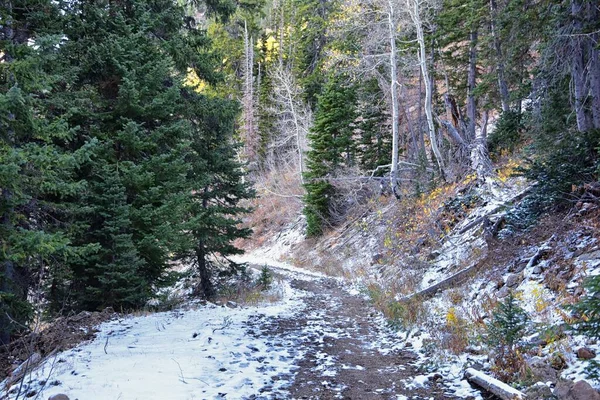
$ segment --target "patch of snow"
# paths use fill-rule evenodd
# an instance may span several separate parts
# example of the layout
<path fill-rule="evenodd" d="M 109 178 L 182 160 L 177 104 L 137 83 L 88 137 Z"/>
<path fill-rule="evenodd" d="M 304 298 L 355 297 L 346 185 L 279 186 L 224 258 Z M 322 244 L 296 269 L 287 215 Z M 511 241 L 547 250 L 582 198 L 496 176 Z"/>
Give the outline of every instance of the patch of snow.
<path fill-rule="evenodd" d="M 279 344 L 247 333 L 256 318 L 291 315 L 303 307 L 302 294 L 284 283 L 284 298 L 280 303 L 232 309 L 211 304 L 193 309 L 159 313 L 141 317 L 128 317 L 100 325 L 98 336 L 91 342 L 58 354 L 47 361 L 27 376 L 24 382 L 27 391 L 39 391 L 38 398 L 45 398 L 58 393 L 67 393 L 71 398 L 90 399 L 116 399 L 155 398 L 176 399 L 217 398 L 226 394 L 240 398 L 258 393 L 262 387 L 271 386 L 273 391 L 284 393 L 291 379 L 270 380 L 275 375 L 292 377 L 295 371 L 294 360 L 303 356 L 296 348 L 293 341 L 281 338 Z M 42 382 L 57 382 L 57 385 L 43 385 Z M 10 393 L 8 399 L 14 399 L 17 393 Z"/>

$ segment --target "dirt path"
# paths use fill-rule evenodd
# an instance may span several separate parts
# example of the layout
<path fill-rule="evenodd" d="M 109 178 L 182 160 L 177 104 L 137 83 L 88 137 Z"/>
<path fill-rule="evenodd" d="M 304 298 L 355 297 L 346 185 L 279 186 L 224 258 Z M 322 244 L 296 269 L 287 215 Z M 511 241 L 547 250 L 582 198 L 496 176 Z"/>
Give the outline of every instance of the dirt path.
<path fill-rule="evenodd" d="M 286 398 L 291 395 L 295 399 L 452 399 L 457 398 L 445 392 L 441 375 L 429 380 L 415 366 L 416 356 L 407 350 L 393 350 L 390 343 L 397 341 L 387 329 L 381 326 L 381 320 L 367 301 L 358 296 L 351 295 L 331 279 L 303 279 L 297 277 L 291 281 L 292 288 L 306 292 L 305 307 L 291 318 L 264 318 L 259 315 L 249 323 L 249 333 L 269 337 L 281 345 L 294 347 L 300 356 L 296 358 L 297 371 L 287 394 L 273 392 L 268 384 L 261 390 L 262 396 L 254 398 Z M 292 343 L 282 343 L 286 338 L 294 338 Z M 274 376 L 273 380 L 290 378 Z"/>

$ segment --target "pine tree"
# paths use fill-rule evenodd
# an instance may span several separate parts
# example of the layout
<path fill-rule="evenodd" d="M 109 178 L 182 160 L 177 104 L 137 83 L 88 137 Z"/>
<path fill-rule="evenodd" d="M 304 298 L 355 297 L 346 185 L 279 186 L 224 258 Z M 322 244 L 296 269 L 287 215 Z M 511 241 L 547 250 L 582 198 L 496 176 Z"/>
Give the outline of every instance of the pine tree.
<path fill-rule="evenodd" d="M 233 139 L 235 121 L 238 111 L 235 103 L 225 100 L 211 99 L 196 93 L 189 93 L 190 117 L 193 124 L 194 138 L 190 144 L 192 151 L 186 159 L 190 166 L 188 178 L 190 196 L 185 207 L 187 218 L 183 229 L 188 233 L 188 246 L 180 256 L 194 261 L 200 278 L 200 284 L 197 293 L 209 298 L 216 294 L 215 277 L 234 274 L 241 270 L 241 266 L 229 260 L 228 256 L 243 252 L 232 244 L 235 239 L 249 237 L 251 230 L 241 227 L 240 217 L 250 211 L 239 203 L 254 196 L 254 192 L 243 178 L 242 166 L 236 161 L 236 146 Z"/>
<path fill-rule="evenodd" d="M 63 116 L 54 112 L 54 107 L 60 99 L 56 92 L 67 79 L 58 53 L 63 39 L 57 34 L 58 8 L 52 1 L 23 1 L 1 2 L 0 62 L 0 343 L 7 343 L 14 332 L 24 330 L 32 314 L 31 305 L 26 301 L 32 290 L 41 291 L 40 283 L 47 275 L 64 266 L 65 257 L 73 255 L 66 232 L 69 228 L 69 214 L 63 203 L 83 186 L 74 180 L 73 172 L 89 154 L 91 144 L 67 153 L 63 147 L 73 138 L 74 131 L 69 128 Z"/>
<path fill-rule="evenodd" d="M 306 181 L 305 185 L 306 191 L 304 213 L 307 219 L 307 236 L 316 236 L 321 234 L 324 226 L 330 219 L 329 209 L 333 201 L 334 191 L 332 185 L 328 182 L 327 177 L 333 174 L 342 166 L 352 166 L 355 162 L 355 146 L 353 140 L 353 125 L 356 115 L 356 96 L 353 88 L 341 85 L 341 78 L 331 78 L 325 87 L 322 95 L 318 97 L 318 105 L 314 125 L 309 136 L 311 148 L 307 155 L 307 171 L 305 175 Z"/>
<path fill-rule="evenodd" d="M 488 331 L 490 342 L 502 346 L 506 346 L 511 352 L 515 350 L 518 341 L 522 338 L 527 326 L 528 320 L 528 315 L 520 306 L 512 291 L 504 301 L 499 303 L 492 314 L 492 318 L 488 326 Z"/>

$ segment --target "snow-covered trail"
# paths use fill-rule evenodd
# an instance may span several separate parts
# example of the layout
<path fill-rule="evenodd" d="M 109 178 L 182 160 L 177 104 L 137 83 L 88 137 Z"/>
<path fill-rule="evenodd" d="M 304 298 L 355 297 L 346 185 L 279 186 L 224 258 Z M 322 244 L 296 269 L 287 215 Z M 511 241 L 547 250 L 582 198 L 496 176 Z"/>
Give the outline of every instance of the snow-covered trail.
<path fill-rule="evenodd" d="M 48 358 L 43 365 L 27 375 L 23 385 L 12 387 L 9 399 L 25 398 L 46 399 L 53 394 L 64 393 L 71 399 L 292 399 L 450 399 L 455 397 L 444 392 L 442 376 L 421 375 L 415 366 L 416 357 L 405 349 L 394 334 L 385 328 L 383 320 L 362 297 L 344 290 L 337 281 L 287 268 L 274 267 L 280 277 L 275 290 L 280 292 L 281 301 L 256 306 L 231 308 L 210 304 L 194 303 L 176 311 L 124 318 L 104 323 L 94 341 Z"/>

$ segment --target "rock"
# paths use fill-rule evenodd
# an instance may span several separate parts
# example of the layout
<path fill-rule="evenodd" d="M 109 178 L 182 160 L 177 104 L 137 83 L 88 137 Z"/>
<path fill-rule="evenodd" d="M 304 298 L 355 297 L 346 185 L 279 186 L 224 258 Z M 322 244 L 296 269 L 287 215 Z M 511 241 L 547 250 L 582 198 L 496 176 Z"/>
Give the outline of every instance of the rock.
<path fill-rule="evenodd" d="M 48 400 L 70 400 L 68 396 L 64 394 L 56 394 L 49 397 Z"/>
<path fill-rule="evenodd" d="M 527 400 L 542 400 L 559 399 L 552 394 L 551 388 L 544 384 L 537 384 L 530 387 L 525 390 L 525 393 L 527 397 Z"/>
<path fill-rule="evenodd" d="M 587 360 L 592 359 L 596 357 L 596 353 L 592 349 L 585 347 L 581 347 L 583 348 L 579 348 L 576 352 L 578 358 L 581 359 Z"/>
<path fill-rule="evenodd" d="M 528 363 L 534 380 L 541 382 L 557 382 L 559 378 L 559 372 L 550 365 L 548 361 L 540 357 L 533 357 Z"/>
<path fill-rule="evenodd" d="M 503 286 L 496 294 L 496 296 L 501 299 L 502 298 L 504 298 L 509 295 L 510 289 L 508 286 Z"/>
<path fill-rule="evenodd" d="M 559 371 L 567 368 L 567 362 L 563 354 L 559 353 L 555 353 L 551 356 L 550 360 L 550 364 L 554 369 L 559 370 Z"/>
<path fill-rule="evenodd" d="M 512 264 L 509 268 L 509 272 L 513 272 L 513 273 L 517 274 L 521 272 L 525 269 L 528 264 L 528 260 L 524 259 L 526 260 L 521 259 Z"/>
<path fill-rule="evenodd" d="M 600 259 L 600 250 L 597 250 L 592 252 L 583 254 L 578 257 L 578 261 L 582 262 L 585 261 L 592 261 Z"/>
<path fill-rule="evenodd" d="M 441 253 L 437 250 L 433 250 L 428 256 L 427 259 L 430 261 L 432 261 L 439 257 Z"/>
<path fill-rule="evenodd" d="M 522 282 L 523 278 L 521 275 L 522 274 L 518 274 L 514 273 L 516 274 L 509 274 L 506 279 L 506 286 L 510 288 L 515 288 Z"/>
<path fill-rule="evenodd" d="M 431 381 L 435 382 L 443 379 L 443 376 L 441 374 L 437 373 L 432 376 L 429 377 L 428 380 Z"/>
<path fill-rule="evenodd" d="M 226 306 L 229 308 L 237 308 L 238 306 L 238 304 L 236 302 L 232 301 L 227 301 Z"/>
<path fill-rule="evenodd" d="M 575 383 L 569 380 L 563 380 L 558 383 L 554 391 L 554 395 L 559 399 L 564 400 L 600 400 L 600 395 L 590 384 L 585 381 L 579 381 Z"/>
<path fill-rule="evenodd" d="M 372 255 L 372 264 L 376 265 L 382 263 L 384 258 L 384 255 L 380 253 L 379 253 Z"/>

